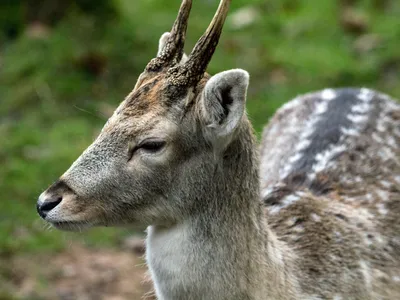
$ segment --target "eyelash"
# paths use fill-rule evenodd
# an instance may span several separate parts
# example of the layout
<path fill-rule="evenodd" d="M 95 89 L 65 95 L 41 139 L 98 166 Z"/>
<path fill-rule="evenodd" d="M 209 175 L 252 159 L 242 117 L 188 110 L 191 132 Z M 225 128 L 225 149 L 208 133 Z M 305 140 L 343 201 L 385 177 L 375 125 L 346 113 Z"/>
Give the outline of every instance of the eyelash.
<path fill-rule="evenodd" d="M 129 161 L 137 150 L 142 149 L 147 152 L 151 153 L 155 153 L 162 149 L 165 145 L 166 143 L 165 141 L 157 140 L 147 140 L 149 141 L 145 141 L 135 146 L 129 146 L 129 157 L 128 161 Z"/>
<path fill-rule="evenodd" d="M 149 152 L 156 152 L 160 150 L 165 144 L 165 142 L 163 141 L 150 141 L 142 144 L 139 148 L 143 149 Z"/>

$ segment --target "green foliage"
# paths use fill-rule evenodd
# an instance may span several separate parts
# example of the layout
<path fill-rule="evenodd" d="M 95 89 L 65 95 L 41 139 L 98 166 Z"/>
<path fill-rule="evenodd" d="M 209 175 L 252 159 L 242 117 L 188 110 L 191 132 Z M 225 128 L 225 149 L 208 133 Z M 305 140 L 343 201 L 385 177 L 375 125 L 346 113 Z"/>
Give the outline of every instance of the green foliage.
<path fill-rule="evenodd" d="M 104 19 L 104 14 L 91 13 L 74 5 L 54 27 L 44 26 L 38 31 L 20 22 L 19 14 L 13 14 L 12 21 L 16 23 L 22 33 L 0 47 L 0 138 L 0 206 L 0 255 L 4 256 L 34 251 L 50 251 L 62 249 L 72 239 L 82 238 L 95 245 L 113 245 L 128 231 L 109 229 L 97 229 L 81 235 L 73 235 L 47 230 L 35 212 L 35 203 L 38 195 L 68 167 L 96 135 L 112 109 L 129 93 L 141 71 L 156 52 L 159 36 L 170 28 L 178 7 L 178 1 L 162 0 L 137 1 L 116 0 L 112 2 L 113 15 Z M 231 16 L 228 20 L 218 49 L 209 68 L 211 74 L 231 68 L 244 68 L 250 72 L 251 78 L 248 101 L 248 112 L 258 133 L 278 107 L 298 94 L 326 87 L 349 86 L 366 86 L 381 90 L 394 96 L 400 95 L 399 75 L 400 61 L 400 1 L 384 1 L 360 0 L 348 7 L 340 1 L 289 1 L 237 0 L 232 3 Z M 188 53 L 208 24 L 217 6 L 216 1 L 194 1 L 186 48 Z M 256 12 L 251 23 L 241 27 L 235 24 L 233 16 L 241 9 L 250 7 Z"/>

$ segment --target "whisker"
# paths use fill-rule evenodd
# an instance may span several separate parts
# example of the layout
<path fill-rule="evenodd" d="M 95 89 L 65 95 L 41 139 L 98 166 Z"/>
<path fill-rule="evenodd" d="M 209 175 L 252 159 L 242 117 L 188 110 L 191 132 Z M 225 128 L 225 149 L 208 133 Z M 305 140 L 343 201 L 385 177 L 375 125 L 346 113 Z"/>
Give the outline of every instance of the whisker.
<path fill-rule="evenodd" d="M 104 117 L 107 121 L 108 117 L 106 115 L 97 110 L 96 109 L 96 113 L 94 113 L 90 111 L 83 108 L 76 106 L 78 105 L 74 105 L 72 106 L 79 110 L 83 112 L 85 112 L 89 114 L 97 117 L 103 120 Z"/>

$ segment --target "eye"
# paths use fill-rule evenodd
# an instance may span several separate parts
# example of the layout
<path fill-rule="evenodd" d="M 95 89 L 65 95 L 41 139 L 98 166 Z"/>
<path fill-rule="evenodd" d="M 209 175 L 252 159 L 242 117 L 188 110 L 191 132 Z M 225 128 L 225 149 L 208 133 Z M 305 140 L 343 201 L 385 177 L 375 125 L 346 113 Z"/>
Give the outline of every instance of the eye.
<path fill-rule="evenodd" d="M 161 150 L 162 150 L 166 143 L 165 141 L 161 140 L 145 140 L 139 144 L 136 145 L 130 144 L 128 150 L 128 161 L 131 159 L 137 150 L 142 150 L 148 153 L 156 153 Z"/>
<path fill-rule="evenodd" d="M 139 149 L 142 149 L 147 152 L 154 153 L 160 151 L 165 145 L 165 141 L 159 140 L 151 140 L 149 141 L 145 141 L 138 146 Z"/>

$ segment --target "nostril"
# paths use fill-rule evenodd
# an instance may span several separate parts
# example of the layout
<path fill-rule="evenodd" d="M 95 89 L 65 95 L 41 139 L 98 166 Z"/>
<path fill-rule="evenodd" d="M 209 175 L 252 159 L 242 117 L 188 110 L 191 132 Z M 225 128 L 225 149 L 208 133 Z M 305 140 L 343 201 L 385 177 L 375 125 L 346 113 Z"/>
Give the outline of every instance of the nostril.
<path fill-rule="evenodd" d="M 62 197 L 58 197 L 55 199 L 51 199 L 47 200 L 41 205 L 40 209 L 43 211 L 47 212 L 53 209 L 54 208 L 62 201 Z"/>
<path fill-rule="evenodd" d="M 54 208 L 62 201 L 62 197 L 56 197 L 58 198 L 51 199 L 47 199 L 41 204 L 38 203 L 37 206 L 37 210 L 40 216 L 41 216 L 44 218 L 47 214 L 49 212 Z"/>

